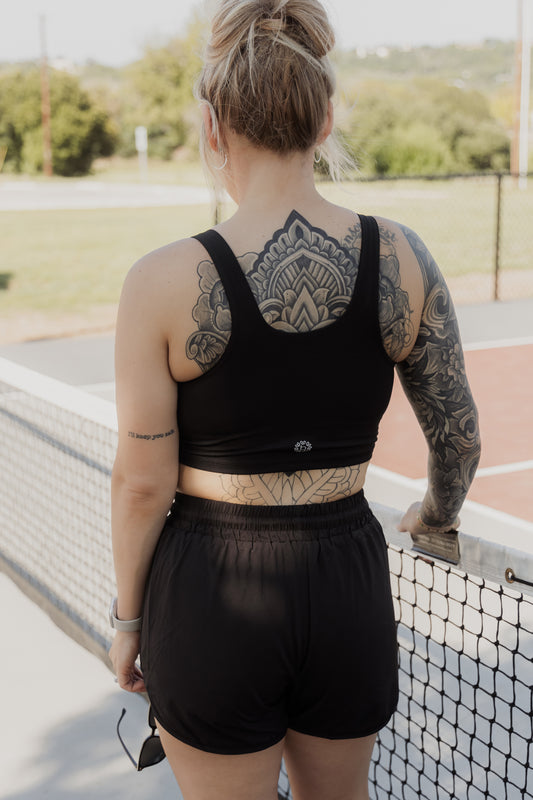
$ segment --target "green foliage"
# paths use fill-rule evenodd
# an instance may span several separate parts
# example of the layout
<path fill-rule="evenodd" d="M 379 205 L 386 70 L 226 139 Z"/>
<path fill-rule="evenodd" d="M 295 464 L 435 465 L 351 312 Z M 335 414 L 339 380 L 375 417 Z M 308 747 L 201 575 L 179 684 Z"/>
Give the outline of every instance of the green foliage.
<path fill-rule="evenodd" d="M 409 175 L 444 174 L 451 172 L 453 168 L 453 160 L 445 141 L 437 131 L 425 122 L 416 121 L 405 127 L 395 127 L 386 138 L 382 138 L 374 148 L 372 153 L 378 174 Z"/>
<path fill-rule="evenodd" d="M 433 79 L 417 79 L 404 84 L 389 84 L 378 81 L 371 81 L 359 87 L 356 93 L 356 102 L 346 124 L 347 140 L 363 172 L 369 174 L 394 175 L 417 175 L 504 169 L 509 165 L 509 140 L 503 128 L 492 115 L 487 98 L 478 91 L 461 89 Z"/>
<path fill-rule="evenodd" d="M 50 79 L 51 129 L 53 170 L 55 174 L 65 176 L 87 175 L 95 157 L 113 154 L 116 138 L 116 132 L 106 113 L 94 105 L 87 93 L 81 89 L 77 77 L 51 70 Z M 15 71 L 0 75 L 0 145 L 7 146 L 5 171 L 36 173 L 43 169 L 43 142 L 41 120 L 40 76 L 38 70 L 28 71 Z"/>
<path fill-rule="evenodd" d="M 194 111 L 193 85 L 201 66 L 200 43 L 203 26 L 197 18 L 190 26 L 185 38 L 174 38 L 162 47 L 148 47 L 142 59 L 126 68 L 124 92 L 125 101 L 121 113 L 121 126 L 120 151 L 123 156 L 135 154 L 134 129 L 140 124 L 147 128 L 149 155 L 169 160 L 176 148 L 186 145 L 197 128 L 197 121 Z"/>
<path fill-rule="evenodd" d="M 381 49 L 379 53 L 336 53 L 340 101 L 337 110 L 337 125 L 364 174 L 405 175 L 508 169 L 509 143 L 506 131 L 514 115 L 511 85 L 513 43 L 487 42 L 481 47 L 414 48 L 408 51 L 397 48 Z M 147 126 L 149 156 L 168 160 L 179 147 L 183 153 L 197 152 L 199 113 L 192 89 L 201 66 L 202 39 L 206 29 L 203 19 L 195 17 L 183 36 L 147 48 L 141 60 L 119 70 L 89 62 L 82 70 L 80 79 L 58 72 L 51 73 L 53 170 L 61 175 L 79 175 L 89 172 L 93 158 L 116 151 L 123 156 L 135 156 L 135 126 Z M 8 147 L 4 170 L 36 172 L 42 169 L 41 119 L 39 72 L 35 65 L 26 63 L 14 70 L 0 64 L 0 149 Z"/>

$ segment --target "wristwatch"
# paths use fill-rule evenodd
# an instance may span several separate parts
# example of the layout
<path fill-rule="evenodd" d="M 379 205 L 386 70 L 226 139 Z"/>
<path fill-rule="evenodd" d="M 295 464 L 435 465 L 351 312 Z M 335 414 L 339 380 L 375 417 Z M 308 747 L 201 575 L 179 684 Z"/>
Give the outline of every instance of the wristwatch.
<path fill-rule="evenodd" d="M 116 615 L 117 607 L 117 599 L 115 596 L 111 601 L 109 612 L 109 618 L 110 626 L 116 630 L 127 632 L 133 632 L 140 631 L 141 626 L 142 616 L 135 619 L 125 620 L 118 619 Z"/>

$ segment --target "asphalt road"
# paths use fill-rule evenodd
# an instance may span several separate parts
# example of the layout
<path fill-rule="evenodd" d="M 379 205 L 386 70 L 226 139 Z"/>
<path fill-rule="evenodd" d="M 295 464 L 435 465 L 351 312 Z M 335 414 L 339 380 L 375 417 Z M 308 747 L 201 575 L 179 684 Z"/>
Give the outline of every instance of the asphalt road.
<path fill-rule="evenodd" d="M 211 192 L 205 187 L 164 185 L 136 183 L 109 183 L 95 180 L 44 182 L 28 180 L 11 181 L 7 180 L 0 180 L 0 210 L 32 210 L 108 208 L 119 207 L 123 208 L 207 204 L 211 202 Z"/>

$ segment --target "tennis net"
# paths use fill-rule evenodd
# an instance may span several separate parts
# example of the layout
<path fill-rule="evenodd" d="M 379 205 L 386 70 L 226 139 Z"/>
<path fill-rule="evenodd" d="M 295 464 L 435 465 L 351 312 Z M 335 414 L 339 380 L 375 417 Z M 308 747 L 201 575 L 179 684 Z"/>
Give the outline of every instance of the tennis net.
<path fill-rule="evenodd" d="M 395 531 L 399 512 L 374 504 L 388 539 L 392 586 L 398 624 L 401 701 L 390 725 L 380 733 L 374 752 L 370 778 L 370 797 L 380 800 L 533 800 L 533 547 L 517 549 L 502 529 L 503 545 L 460 533 L 458 539 L 459 554 L 454 553 L 448 539 L 439 559 L 427 552 L 435 550 L 435 541 L 418 542 L 424 553 L 413 551 L 410 538 Z M 108 663 L 109 632 L 106 615 L 109 598 L 114 592 L 110 536 L 109 480 L 116 444 L 116 420 L 113 404 L 0 359 L 0 468 L 2 477 L 0 512 L 0 565 L 67 633 Z M 291 796 L 285 771 L 281 771 L 279 797 Z M 442 556 L 459 562 L 455 565 L 442 560 Z"/>

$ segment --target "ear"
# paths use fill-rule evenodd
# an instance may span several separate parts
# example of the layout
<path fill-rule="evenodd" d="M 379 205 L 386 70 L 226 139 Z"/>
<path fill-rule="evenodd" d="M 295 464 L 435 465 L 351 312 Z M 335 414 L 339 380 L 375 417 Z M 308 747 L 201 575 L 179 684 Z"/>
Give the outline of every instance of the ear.
<path fill-rule="evenodd" d="M 204 126 L 209 145 L 214 152 L 218 152 L 219 149 L 218 144 L 218 137 L 216 131 L 216 122 L 214 119 L 214 113 L 212 109 L 205 101 L 200 107 Z"/>
<path fill-rule="evenodd" d="M 334 116 L 333 105 L 330 99 L 328 102 L 328 107 L 326 119 L 323 127 L 321 133 L 318 144 L 322 144 L 330 135 L 332 131 L 334 123 Z"/>

